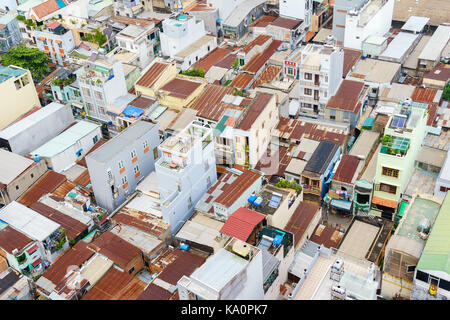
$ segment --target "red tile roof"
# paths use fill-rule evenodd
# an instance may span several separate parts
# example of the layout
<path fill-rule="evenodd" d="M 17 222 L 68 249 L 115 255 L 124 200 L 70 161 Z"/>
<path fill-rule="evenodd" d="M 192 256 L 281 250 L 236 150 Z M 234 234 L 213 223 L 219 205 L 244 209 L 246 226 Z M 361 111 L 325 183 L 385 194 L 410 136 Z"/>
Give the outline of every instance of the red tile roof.
<path fill-rule="evenodd" d="M 183 79 L 177 78 L 176 78 L 164 85 L 161 89 L 162 90 L 167 92 L 169 96 L 184 99 L 188 98 L 201 84 L 200 82 L 191 81 Z"/>
<path fill-rule="evenodd" d="M 358 167 L 359 161 L 360 161 L 358 157 L 350 155 L 344 154 L 346 155 L 343 155 L 336 171 L 333 177 L 332 176 L 332 180 L 347 183 L 352 183 L 352 180 L 355 174 Z"/>
<path fill-rule="evenodd" d="M 140 256 L 141 250 L 135 246 L 109 231 L 107 231 L 94 241 L 95 242 L 89 244 L 88 247 L 96 252 L 101 252 L 99 253 L 103 255 L 114 261 L 119 267 L 124 268 L 133 260 L 138 256 Z"/>
<path fill-rule="evenodd" d="M 57 11 L 61 9 L 56 0 L 48 0 L 36 6 L 32 7 L 32 9 L 36 14 L 39 19 L 40 19 Z M 67 6 L 67 1 L 63 0 L 62 0 Z"/>
<path fill-rule="evenodd" d="M 7 252 L 7 253 L 12 254 L 13 249 L 17 249 L 20 251 L 26 246 L 34 240 L 29 238 L 25 235 L 18 231 L 14 229 L 8 225 L 4 228 L 0 230 L 0 248 Z"/>
<path fill-rule="evenodd" d="M 265 219 L 264 215 L 246 208 L 240 207 L 242 208 L 237 209 L 234 213 L 230 215 L 225 223 L 221 228 L 220 233 L 226 234 L 233 237 L 243 241 L 247 241 L 253 231 L 259 223 Z"/>
<path fill-rule="evenodd" d="M 326 105 L 327 108 L 331 108 L 348 111 L 355 113 L 359 111 L 360 105 L 358 108 L 359 97 L 364 87 L 364 83 L 359 81 L 347 80 L 343 80 L 340 85 L 337 91 L 328 101 Z"/>
<path fill-rule="evenodd" d="M 285 230 L 294 234 L 294 241 L 296 247 L 303 236 L 313 219 L 320 207 L 317 205 L 305 202 L 301 202 L 292 215 L 288 223 L 285 228 Z"/>
<path fill-rule="evenodd" d="M 66 177 L 59 173 L 52 171 L 47 171 L 44 175 L 31 186 L 17 201 L 20 203 L 29 207 L 35 203 L 44 195 L 52 192 L 64 182 L 66 181 Z"/>
<path fill-rule="evenodd" d="M 165 63 L 155 62 L 138 80 L 135 85 L 144 86 L 142 87 L 152 88 L 154 85 L 164 72 L 169 66 L 169 64 Z"/>

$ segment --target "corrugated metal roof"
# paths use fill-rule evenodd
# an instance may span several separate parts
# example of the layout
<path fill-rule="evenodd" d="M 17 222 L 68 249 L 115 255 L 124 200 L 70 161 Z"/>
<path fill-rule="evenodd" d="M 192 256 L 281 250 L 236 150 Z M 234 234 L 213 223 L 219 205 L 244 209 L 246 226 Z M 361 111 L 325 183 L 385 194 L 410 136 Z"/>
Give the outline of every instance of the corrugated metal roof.
<path fill-rule="evenodd" d="M 4 221 L 31 238 L 40 241 L 44 240 L 60 227 L 60 224 L 56 223 L 33 210 L 15 201 L 14 201 L 9 204 L 0 210 L 0 219 Z"/>
<path fill-rule="evenodd" d="M 447 192 L 447 194 L 443 202 L 437 217 L 419 261 L 416 269 L 424 270 L 443 271 L 450 275 L 450 236 L 449 232 L 450 228 L 450 193 Z"/>
<path fill-rule="evenodd" d="M 286 231 L 291 232 L 294 236 L 294 242 L 296 247 L 303 236 L 310 224 L 314 217 L 317 213 L 320 208 L 319 206 L 311 203 L 301 202 L 295 210 L 285 228 Z"/>
<path fill-rule="evenodd" d="M 165 63 L 156 62 L 137 80 L 136 85 L 145 87 L 150 88 L 152 88 L 159 78 L 163 75 L 165 71 L 169 66 L 169 64 Z"/>
<path fill-rule="evenodd" d="M 243 241 L 247 241 L 249 237 L 255 228 L 259 223 L 265 219 L 265 215 L 259 213 L 242 207 L 237 209 L 234 213 L 230 215 L 225 223 L 221 228 L 220 233 L 226 234 L 232 237 L 234 237 Z"/>
<path fill-rule="evenodd" d="M 17 201 L 20 203 L 29 207 L 36 202 L 44 195 L 52 192 L 66 180 L 65 176 L 59 173 L 52 171 L 47 171 L 44 175 L 31 186 Z"/>
<path fill-rule="evenodd" d="M 16 230 L 9 226 L 0 229 L 0 247 L 8 253 L 11 254 L 14 249 L 22 250 L 26 246 L 33 241 L 33 240 L 28 237 L 22 233 Z"/>
<path fill-rule="evenodd" d="M 199 267 L 205 262 L 205 258 L 190 252 L 180 250 L 176 248 L 175 252 L 177 252 L 177 258 L 171 263 L 158 275 L 158 279 L 162 280 L 172 285 L 176 286 L 179 279 L 181 279 L 184 275 L 189 276 Z"/>
<path fill-rule="evenodd" d="M 336 171 L 333 177 L 332 178 L 333 181 L 337 181 L 347 183 L 352 183 L 353 177 L 355 177 L 355 174 L 358 168 L 359 162 L 360 161 L 358 157 L 346 154 L 344 155 L 343 155 Z"/>
<path fill-rule="evenodd" d="M 172 295 L 173 294 L 169 291 L 153 283 L 150 283 L 145 290 L 141 293 L 137 299 L 138 300 L 169 300 L 169 299 Z"/>
<path fill-rule="evenodd" d="M 136 300 L 144 290 L 146 283 L 132 276 L 125 272 L 122 272 L 113 267 L 105 275 L 94 287 L 90 289 L 86 295 L 81 300 Z"/>
<path fill-rule="evenodd" d="M 135 246 L 128 242 L 124 240 L 110 231 L 104 233 L 92 243 L 88 245 L 89 248 L 104 255 L 114 261 L 120 267 L 124 268 L 133 260 L 137 257 L 140 256 L 141 250 Z"/>
<path fill-rule="evenodd" d="M 62 213 L 57 210 L 42 203 L 38 202 L 31 206 L 31 208 L 40 214 L 53 221 L 61 225 L 66 231 L 67 236 L 69 240 L 73 240 L 84 231 L 87 230 L 88 226 L 75 219 L 74 219 L 67 215 Z"/>
<path fill-rule="evenodd" d="M 10 183 L 23 172 L 33 165 L 34 161 L 3 149 L 0 149 L 0 164 L 1 162 L 0 171 L 0 183 L 7 185 Z"/>

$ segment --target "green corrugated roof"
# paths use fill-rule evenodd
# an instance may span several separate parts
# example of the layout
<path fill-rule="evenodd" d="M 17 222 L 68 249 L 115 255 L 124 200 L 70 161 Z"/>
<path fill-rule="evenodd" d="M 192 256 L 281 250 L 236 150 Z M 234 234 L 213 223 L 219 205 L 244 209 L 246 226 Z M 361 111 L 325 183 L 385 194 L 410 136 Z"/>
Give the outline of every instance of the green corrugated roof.
<path fill-rule="evenodd" d="M 225 124 L 229 117 L 230 116 L 223 116 L 222 118 L 216 126 L 214 132 L 215 130 L 215 135 L 219 135 L 224 131 L 226 127 Z M 217 131 L 221 132 L 218 134 L 217 134 L 218 132 Z"/>
<path fill-rule="evenodd" d="M 402 201 L 400 205 L 398 216 L 401 217 L 402 217 L 406 208 L 408 204 L 408 202 L 404 201 Z"/>
<path fill-rule="evenodd" d="M 438 270 L 450 274 L 450 193 L 447 193 L 436 220 L 421 256 L 417 268 L 421 270 Z"/>

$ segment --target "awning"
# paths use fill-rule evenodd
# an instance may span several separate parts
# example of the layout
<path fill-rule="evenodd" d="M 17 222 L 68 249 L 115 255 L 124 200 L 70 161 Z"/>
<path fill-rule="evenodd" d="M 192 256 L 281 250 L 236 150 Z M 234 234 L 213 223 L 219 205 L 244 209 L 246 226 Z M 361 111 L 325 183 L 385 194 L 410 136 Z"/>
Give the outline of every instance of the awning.
<path fill-rule="evenodd" d="M 30 255 L 38 249 L 38 247 L 36 243 L 35 245 L 28 249 L 27 251 Z"/>
<path fill-rule="evenodd" d="M 337 209 L 346 211 L 350 212 L 351 210 L 352 202 L 339 199 L 332 199 L 330 203 L 330 206 Z"/>
<path fill-rule="evenodd" d="M 404 201 L 403 200 L 400 204 L 399 210 L 398 212 L 398 216 L 401 217 L 402 217 L 404 213 L 407 206 L 408 206 L 408 202 Z"/>
<path fill-rule="evenodd" d="M 375 204 L 396 209 L 398 204 L 397 201 L 393 200 L 390 200 L 375 196 L 373 196 L 372 199 L 372 203 Z"/>
<path fill-rule="evenodd" d="M 32 266 L 35 267 L 39 265 L 41 263 L 42 259 L 40 258 L 38 259 L 32 263 Z"/>

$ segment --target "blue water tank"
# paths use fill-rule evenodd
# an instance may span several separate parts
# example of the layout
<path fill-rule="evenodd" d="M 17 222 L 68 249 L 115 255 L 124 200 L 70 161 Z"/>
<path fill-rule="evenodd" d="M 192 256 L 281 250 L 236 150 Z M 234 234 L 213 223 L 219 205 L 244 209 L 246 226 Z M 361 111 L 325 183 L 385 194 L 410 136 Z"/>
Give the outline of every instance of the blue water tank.
<path fill-rule="evenodd" d="M 276 235 L 272 242 L 275 246 L 276 246 L 280 245 L 283 239 L 283 236 L 281 235 Z"/>
<path fill-rule="evenodd" d="M 190 247 L 191 246 L 185 243 L 181 243 L 180 245 L 180 249 L 185 251 L 189 251 L 188 250 Z"/>

